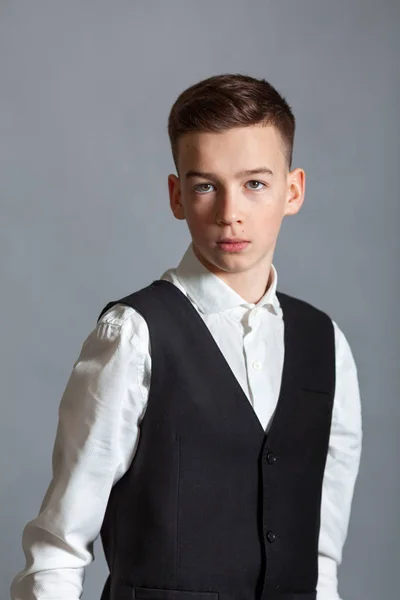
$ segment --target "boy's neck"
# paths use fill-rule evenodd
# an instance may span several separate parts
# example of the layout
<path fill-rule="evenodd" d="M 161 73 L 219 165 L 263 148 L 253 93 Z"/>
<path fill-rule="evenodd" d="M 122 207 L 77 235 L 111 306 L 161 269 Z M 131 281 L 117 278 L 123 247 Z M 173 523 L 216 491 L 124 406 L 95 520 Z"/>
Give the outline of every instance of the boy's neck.
<path fill-rule="evenodd" d="M 215 274 L 218 276 L 248 303 L 257 304 L 268 290 L 271 283 L 272 277 L 271 262 L 265 271 L 265 265 L 262 273 L 260 273 L 260 277 L 254 277 L 254 273 L 232 273 L 220 272 Z M 266 272 L 269 273 L 268 277 L 264 277 Z"/>

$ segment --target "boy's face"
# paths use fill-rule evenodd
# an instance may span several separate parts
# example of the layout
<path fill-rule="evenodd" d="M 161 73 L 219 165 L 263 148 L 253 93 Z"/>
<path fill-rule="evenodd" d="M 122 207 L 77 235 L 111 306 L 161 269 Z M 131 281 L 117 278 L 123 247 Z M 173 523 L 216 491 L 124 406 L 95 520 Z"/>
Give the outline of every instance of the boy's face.
<path fill-rule="evenodd" d="M 278 130 L 273 126 L 256 126 L 237 128 L 220 133 L 185 133 L 179 141 L 179 178 L 172 174 L 168 178 L 171 209 L 176 219 L 186 219 L 190 231 L 196 255 L 207 268 L 216 274 L 229 279 L 229 273 L 245 273 L 258 277 L 262 273 L 268 276 L 277 239 L 284 216 L 297 213 L 303 203 L 305 186 L 305 173 L 301 168 L 289 172 L 284 153 L 282 139 Z M 248 242 L 243 247 L 222 245 L 221 238 L 239 238 Z M 246 170 L 257 170 L 261 168 L 268 171 L 238 174 Z"/>

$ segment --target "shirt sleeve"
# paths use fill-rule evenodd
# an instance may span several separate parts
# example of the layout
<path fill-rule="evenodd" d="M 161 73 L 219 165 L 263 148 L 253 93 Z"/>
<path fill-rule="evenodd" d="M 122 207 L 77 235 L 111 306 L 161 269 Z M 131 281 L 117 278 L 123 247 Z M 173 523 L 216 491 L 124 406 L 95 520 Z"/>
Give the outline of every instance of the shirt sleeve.
<path fill-rule="evenodd" d="M 333 321 L 335 336 L 336 368 L 336 384 L 329 446 L 323 484 L 321 506 L 321 524 L 319 542 L 319 574 L 317 590 L 317 600 L 340 600 L 337 588 L 337 568 L 342 559 L 342 550 L 347 534 L 354 488 L 358 472 L 361 452 L 362 438 L 361 404 L 357 369 L 351 349 L 345 336 L 337 324 Z"/>
<path fill-rule="evenodd" d="M 52 455 L 52 478 L 41 505 L 38 516 L 26 524 L 21 539 L 26 561 L 25 568 L 16 575 L 11 585 L 12 600 L 38 600 L 53 598 L 60 600 L 78 600 L 82 593 L 85 567 L 94 560 L 93 544 L 100 532 L 111 488 L 127 470 L 133 458 L 139 437 L 138 426 L 146 407 L 150 363 L 148 327 L 143 317 L 132 308 L 122 305 L 114 305 L 100 320 L 84 342 L 79 356 L 74 365 L 60 403 L 58 425 Z"/>

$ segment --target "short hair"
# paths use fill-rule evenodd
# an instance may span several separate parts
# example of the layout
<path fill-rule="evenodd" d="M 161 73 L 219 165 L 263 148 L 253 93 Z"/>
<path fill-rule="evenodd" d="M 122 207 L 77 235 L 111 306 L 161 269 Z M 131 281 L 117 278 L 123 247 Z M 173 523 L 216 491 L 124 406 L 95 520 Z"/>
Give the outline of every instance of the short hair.
<path fill-rule="evenodd" d="M 295 127 L 295 118 L 291 109 L 285 98 L 268 82 L 264 79 L 258 79 L 244 74 L 221 74 L 204 79 L 181 92 L 171 109 L 168 120 L 168 131 L 174 163 L 179 176 L 178 163 L 178 143 L 181 136 L 188 132 L 220 132 L 237 127 L 257 125 L 274 125 L 281 135 L 283 143 L 283 149 L 289 169 L 291 168 Z"/>

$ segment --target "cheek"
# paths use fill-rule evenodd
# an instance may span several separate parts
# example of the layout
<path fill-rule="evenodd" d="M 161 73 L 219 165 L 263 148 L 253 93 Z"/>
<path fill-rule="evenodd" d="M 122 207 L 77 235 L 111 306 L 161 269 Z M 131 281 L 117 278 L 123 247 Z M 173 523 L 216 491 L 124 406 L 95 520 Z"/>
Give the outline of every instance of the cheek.
<path fill-rule="evenodd" d="M 203 210 L 198 210 L 197 207 L 194 211 L 193 207 L 190 209 L 185 211 L 186 221 L 189 229 L 193 236 L 200 235 L 204 232 L 205 226 L 208 221 L 207 216 Z"/>
<path fill-rule="evenodd" d="M 187 221 L 194 225 L 206 222 L 209 218 L 210 211 L 210 207 L 205 204 L 207 203 L 192 203 L 187 205 L 185 213 L 186 215 Z"/>
<path fill-rule="evenodd" d="M 283 215 L 283 210 L 282 203 L 271 199 L 259 206 L 250 212 L 251 217 L 253 218 L 254 222 L 273 223 L 277 223 L 282 219 Z"/>
<path fill-rule="evenodd" d="M 266 241 L 275 237 L 279 231 L 282 223 L 283 215 L 282 206 L 272 205 L 259 212 L 254 212 L 252 216 L 252 225 L 256 231 L 263 232 L 263 236 Z"/>

